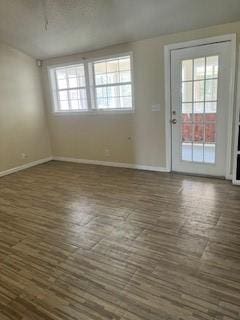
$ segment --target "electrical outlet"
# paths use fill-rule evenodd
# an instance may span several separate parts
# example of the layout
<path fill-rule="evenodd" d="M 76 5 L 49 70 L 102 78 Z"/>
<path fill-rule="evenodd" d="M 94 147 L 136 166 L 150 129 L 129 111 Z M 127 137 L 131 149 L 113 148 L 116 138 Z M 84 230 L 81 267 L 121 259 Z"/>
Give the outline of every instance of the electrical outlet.
<path fill-rule="evenodd" d="M 23 153 L 22 152 L 21 157 L 22 159 L 26 159 L 27 158 L 27 154 Z"/>

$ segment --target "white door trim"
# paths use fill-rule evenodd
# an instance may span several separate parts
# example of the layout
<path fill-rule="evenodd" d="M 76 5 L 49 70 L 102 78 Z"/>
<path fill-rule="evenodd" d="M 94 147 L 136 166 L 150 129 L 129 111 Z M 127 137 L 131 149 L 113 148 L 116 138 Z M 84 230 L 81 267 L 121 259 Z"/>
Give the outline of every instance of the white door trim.
<path fill-rule="evenodd" d="M 164 48 L 164 56 L 165 78 L 165 134 L 166 156 L 166 167 L 168 171 L 172 171 L 172 150 L 171 146 L 172 142 L 171 135 L 171 126 L 170 122 L 171 116 L 171 51 L 183 48 L 193 47 L 216 43 L 224 42 L 228 41 L 231 42 L 231 68 L 230 73 L 231 73 L 229 108 L 228 128 L 227 137 L 227 150 L 226 169 L 226 173 L 225 178 L 231 180 L 232 178 L 232 163 L 233 129 L 233 120 L 235 96 L 236 61 L 236 45 L 237 39 L 236 34 L 228 34 L 225 35 L 190 41 L 166 45 Z"/>

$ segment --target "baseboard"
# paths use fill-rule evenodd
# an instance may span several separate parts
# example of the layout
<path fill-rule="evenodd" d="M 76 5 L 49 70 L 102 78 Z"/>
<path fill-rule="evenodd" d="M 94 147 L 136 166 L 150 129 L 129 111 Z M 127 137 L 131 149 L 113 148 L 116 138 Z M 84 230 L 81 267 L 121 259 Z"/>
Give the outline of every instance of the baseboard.
<path fill-rule="evenodd" d="M 125 163 L 111 162 L 102 161 L 94 160 L 80 159 L 76 158 L 64 157 L 53 157 L 53 160 L 67 162 L 79 163 L 84 164 L 88 164 L 105 166 L 134 169 L 151 171 L 164 172 L 169 172 L 169 170 L 168 169 L 164 167 L 154 166 L 150 166 L 134 164 Z"/>
<path fill-rule="evenodd" d="M 46 158 L 31 162 L 20 166 L 16 167 L 0 172 L 0 177 L 1 177 L 24 170 L 31 167 L 36 166 L 50 161 L 54 158 L 51 157 L 47 157 L 49 158 Z"/>
<path fill-rule="evenodd" d="M 233 178 L 233 175 L 229 174 L 227 175 L 226 176 L 226 180 L 231 180 L 232 182 Z"/>
<path fill-rule="evenodd" d="M 233 185 L 240 185 L 240 181 L 238 180 L 233 180 Z"/>

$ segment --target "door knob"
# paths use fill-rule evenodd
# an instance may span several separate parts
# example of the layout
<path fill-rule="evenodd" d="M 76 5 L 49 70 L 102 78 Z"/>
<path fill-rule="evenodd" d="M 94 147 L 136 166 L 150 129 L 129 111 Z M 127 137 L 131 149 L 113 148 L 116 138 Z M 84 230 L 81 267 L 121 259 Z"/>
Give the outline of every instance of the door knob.
<path fill-rule="evenodd" d="M 173 124 L 176 124 L 177 122 L 177 120 L 175 119 L 173 119 L 169 121 Z"/>

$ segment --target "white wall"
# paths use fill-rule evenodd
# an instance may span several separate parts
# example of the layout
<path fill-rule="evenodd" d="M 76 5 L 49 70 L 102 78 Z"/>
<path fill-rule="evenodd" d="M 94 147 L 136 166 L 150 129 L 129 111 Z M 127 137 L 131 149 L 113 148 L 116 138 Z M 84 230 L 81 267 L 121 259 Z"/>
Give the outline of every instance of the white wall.
<path fill-rule="evenodd" d="M 42 159 L 51 156 L 51 151 L 47 123 L 43 100 L 40 72 L 34 59 L 0 42 L 0 151 L 0 172 L 34 161 Z M 26 154 L 28 158 L 22 159 L 22 153 Z"/>

